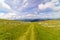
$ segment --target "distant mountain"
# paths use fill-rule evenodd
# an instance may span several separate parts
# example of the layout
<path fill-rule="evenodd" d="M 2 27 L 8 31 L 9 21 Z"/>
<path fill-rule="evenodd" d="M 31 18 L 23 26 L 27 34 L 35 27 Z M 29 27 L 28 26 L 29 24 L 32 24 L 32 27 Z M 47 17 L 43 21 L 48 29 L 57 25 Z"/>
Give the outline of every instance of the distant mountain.
<path fill-rule="evenodd" d="M 49 20 L 53 20 L 51 19 L 23 19 L 20 21 L 28 21 L 32 22 L 39 21 Z"/>

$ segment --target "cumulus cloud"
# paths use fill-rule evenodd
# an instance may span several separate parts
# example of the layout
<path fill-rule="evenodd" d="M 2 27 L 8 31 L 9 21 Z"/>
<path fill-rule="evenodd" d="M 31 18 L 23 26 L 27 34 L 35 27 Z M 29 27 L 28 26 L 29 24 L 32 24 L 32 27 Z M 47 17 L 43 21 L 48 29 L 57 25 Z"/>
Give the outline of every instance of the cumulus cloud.
<path fill-rule="evenodd" d="M 0 18 L 3 19 L 14 19 L 16 15 L 15 13 L 10 13 L 4 14 L 6 13 L 0 13 Z"/>
<path fill-rule="evenodd" d="M 31 1 L 33 0 L 3 0 L 1 1 L 0 2 L 0 9 L 1 7 L 7 9 L 11 9 L 11 11 L 7 13 L 0 13 L 0 18 L 9 19 L 18 19 L 31 18 L 60 18 L 60 15 L 59 17 L 60 13 L 59 10 L 60 12 L 60 5 L 59 0 L 50 0 L 52 1 L 46 0 L 37 0 L 39 1 L 35 0 Z M 47 9 L 48 8 L 49 8 L 53 10 L 52 12 L 47 12 L 49 13 L 42 12 L 41 14 L 41 10 L 44 11 Z M 12 11 L 13 11 L 13 12 L 12 13 Z M 38 13 L 39 13 L 39 14 L 38 15 Z M 57 13 L 58 13 L 58 14 L 57 15 Z"/>
<path fill-rule="evenodd" d="M 46 4 L 42 4 L 38 5 L 38 7 L 40 10 L 44 10 L 48 8 L 52 8 L 53 4 L 52 6 L 52 3 L 48 2 Z"/>
<path fill-rule="evenodd" d="M 4 2 L 6 0 L 0 0 L 0 7 L 6 9 L 11 9 L 9 5 Z"/>
<path fill-rule="evenodd" d="M 31 1 L 33 0 L 12 0 L 14 1 L 10 0 L 5 0 L 5 4 L 6 2 L 12 9 L 13 10 L 18 12 L 30 10 L 34 8 L 44 0 L 37 0 L 39 1 L 35 0 Z"/>
<path fill-rule="evenodd" d="M 44 10 L 48 8 L 50 8 L 55 11 L 56 11 L 60 10 L 60 3 L 59 0 L 52 0 L 49 2 L 44 3 L 46 4 L 39 4 L 38 7 L 40 10 Z M 59 6 L 57 6 L 58 4 Z"/>
<path fill-rule="evenodd" d="M 10 6 L 3 2 L 2 4 L 2 8 L 9 9 L 11 9 Z"/>
<path fill-rule="evenodd" d="M 31 1 L 33 0 L 12 0 L 14 1 L 10 0 L 5 0 L 5 4 L 6 2 L 12 9 L 13 10 L 18 12 L 30 10 L 34 9 L 37 10 L 37 9 L 36 9 L 38 5 L 38 9 L 42 10 L 44 10 L 48 8 L 50 8 L 55 11 L 60 10 L 60 6 L 56 6 L 56 5 L 60 5 L 59 0 L 50 0 L 52 1 L 46 0 L 37 0 L 39 1 L 35 0 Z"/>
<path fill-rule="evenodd" d="M 40 17 L 38 16 L 40 15 L 29 14 L 23 15 L 19 15 L 15 13 L 11 13 L 13 12 L 9 13 L 5 13 L 7 14 L 3 13 L 0 13 L 0 18 L 3 19 L 12 19 L 10 20 L 19 19 L 26 19 L 24 18 L 28 19 L 27 18 L 31 19 L 34 18 L 32 19 Z"/>

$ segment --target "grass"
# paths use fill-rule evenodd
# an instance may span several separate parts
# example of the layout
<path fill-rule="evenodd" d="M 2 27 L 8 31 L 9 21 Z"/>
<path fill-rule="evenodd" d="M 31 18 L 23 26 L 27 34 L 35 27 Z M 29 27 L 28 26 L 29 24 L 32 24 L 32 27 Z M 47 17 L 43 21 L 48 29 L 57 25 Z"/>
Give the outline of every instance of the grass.
<path fill-rule="evenodd" d="M 0 20 L 0 40 L 60 40 L 60 20 L 50 20 L 37 22 L 24 22 L 13 20 Z"/>

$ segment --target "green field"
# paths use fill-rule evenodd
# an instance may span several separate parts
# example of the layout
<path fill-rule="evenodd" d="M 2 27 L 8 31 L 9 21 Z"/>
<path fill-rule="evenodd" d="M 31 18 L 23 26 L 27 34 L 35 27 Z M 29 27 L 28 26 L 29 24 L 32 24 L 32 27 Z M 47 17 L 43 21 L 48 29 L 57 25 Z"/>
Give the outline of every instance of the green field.
<path fill-rule="evenodd" d="M 60 40 L 60 20 L 50 20 L 37 22 L 24 22 L 20 21 L 8 20 L 0 20 L 0 40 Z"/>

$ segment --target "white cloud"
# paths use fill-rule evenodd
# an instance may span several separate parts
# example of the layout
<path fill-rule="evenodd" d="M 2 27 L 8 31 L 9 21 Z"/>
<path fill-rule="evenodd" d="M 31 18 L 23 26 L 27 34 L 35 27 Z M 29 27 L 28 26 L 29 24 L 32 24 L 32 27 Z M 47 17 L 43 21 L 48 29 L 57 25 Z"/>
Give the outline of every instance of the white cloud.
<path fill-rule="evenodd" d="M 9 5 L 4 2 L 6 0 L 0 0 L 0 7 L 6 9 L 11 9 Z"/>
<path fill-rule="evenodd" d="M 5 0 L 0 0 L 0 4 L 1 3 Z"/>
<path fill-rule="evenodd" d="M 49 18 L 53 19 L 60 18 L 60 11 L 58 12 L 53 12 L 46 14 L 42 13 L 41 15 L 40 13 L 40 18 Z"/>
<path fill-rule="evenodd" d="M 33 18 L 38 18 L 40 16 L 38 15 L 32 14 L 20 15 L 19 15 L 15 13 L 5 13 L 7 14 L 3 13 L 0 13 L 0 19 L 13 19 L 11 20 L 16 19 L 21 19 L 30 18 L 28 19 L 32 18 L 35 19 Z"/>
<path fill-rule="evenodd" d="M 42 16 L 42 18 L 51 18 L 55 19 L 56 18 L 60 18 L 60 6 L 59 0 L 51 0 L 51 1 L 44 4 L 39 4 L 38 7 L 40 10 L 44 10 L 48 8 L 52 9 L 54 11 L 49 13 L 48 14 L 44 13 L 39 16 Z M 58 5 L 59 5 L 59 6 L 55 6 Z"/>
<path fill-rule="evenodd" d="M 37 18 L 40 16 L 38 15 L 32 14 L 28 13 L 30 14 L 24 15 L 24 17 L 29 18 L 34 18 L 32 19 Z"/>
<path fill-rule="evenodd" d="M 51 6 L 51 3 L 47 2 L 49 3 L 43 4 L 38 5 L 38 7 L 40 10 L 44 10 L 48 8 L 51 8 L 52 4 Z"/>
<path fill-rule="evenodd" d="M 7 14 L 3 13 L 0 13 L 0 18 L 5 19 L 15 19 L 13 18 L 17 17 L 15 13 L 5 13 Z"/>
<path fill-rule="evenodd" d="M 18 3 L 19 1 L 17 2 L 17 4 L 16 3 L 17 0 L 14 0 L 14 2 L 13 2 L 14 4 L 11 4 L 13 6 L 13 9 L 12 10 L 14 9 L 14 6 L 16 8 L 14 12 L 9 12 L 9 13 L 0 13 L 0 18 L 3 18 L 3 19 L 22 19 L 22 18 L 60 18 L 60 12 L 52 12 L 47 14 L 46 13 L 40 13 L 40 14 L 37 14 L 37 15 L 35 14 L 34 13 L 39 13 L 37 11 L 35 11 L 32 13 L 27 12 L 27 14 L 25 15 L 25 12 L 21 13 L 20 10 L 24 10 L 25 8 L 30 8 L 36 6 L 32 4 L 36 4 L 31 1 L 28 4 L 27 0 L 26 0 L 20 5 L 20 3 Z M 57 11 L 60 10 L 60 6 L 55 6 L 55 3 L 56 5 L 59 4 L 58 0 L 53 0 L 51 2 L 46 2 L 45 4 L 40 3 L 39 5 L 37 4 L 36 5 L 38 5 L 38 7 L 40 10 L 45 10 L 46 8 L 50 8 L 53 9 L 54 11 Z M 8 5 L 4 2 L 4 0 L 0 1 L 1 4 L 2 4 L 2 8 L 11 9 L 8 4 Z M 37 8 L 33 9 L 36 10 Z M 19 10 L 16 12 L 16 10 Z M 23 14 L 23 15 L 20 15 L 20 14 Z M 17 5 L 19 6 L 17 7 Z M 33 1 L 36 1 L 36 0 Z M 31 4 L 29 5 L 29 4 Z M 25 2 L 26 2 L 26 3 Z M 31 2 L 32 2 L 32 3 Z M 24 3 L 25 3 L 25 4 Z M 19 5 L 18 4 L 19 4 Z M 18 11 L 19 11 L 19 12 Z M 24 14 L 23 14 L 24 13 Z"/>
<path fill-rule="evenodd" d="M 60 6 L 54 6 L 56 5 L 60 5 L 59 0 L 52 0 L 49 2 L 44 3 L 46 4 L 39 4 L 38 7 L 40 10 L 45 10 L 46 8 L 50 8 L 54 10 L 55 11 L 60 10 Z"/>
<path fill-rule="evenodd" d="M 36 7 L 39 3 L 41 3 L 42 0 L 37 0 L 39 1 L 35 0 L 31 1 L 33 0 L 12 0 L 14 1 L 10 0 L 5 0 L 6 3 L 10 5 L 8 6 L 11 6 L 12 10 L 19 12 L 28 10 L 28 9 L 32 8 L 32 9 Z"/>
<path fill-rule="evenodd" d="M 3 2 L 2 5 L 3 8 L 7 9 L 11 9 L 10 6 Z"/>
<path fill-rule="evenodd" d="M 48 14 L 40 13 L 39 15 L 28 13 L 30 14 L 23 15 L 19 15 L 15 13 L 11 13 L 13 12 L 9 13 L 5 13 L 7 14 L 3 13 L 0 13 L 0 19 L 12 19 L 10 20 L 17 19 L 25 19 L 26 18 L 31 19 L 42 18 L 46 19 L 44 18 L 50 18 L 55 19 L 56 18 L 60 18 L 60 13 L 59 11 L 57 15 L 57 12 L 53 12 Z"/>

